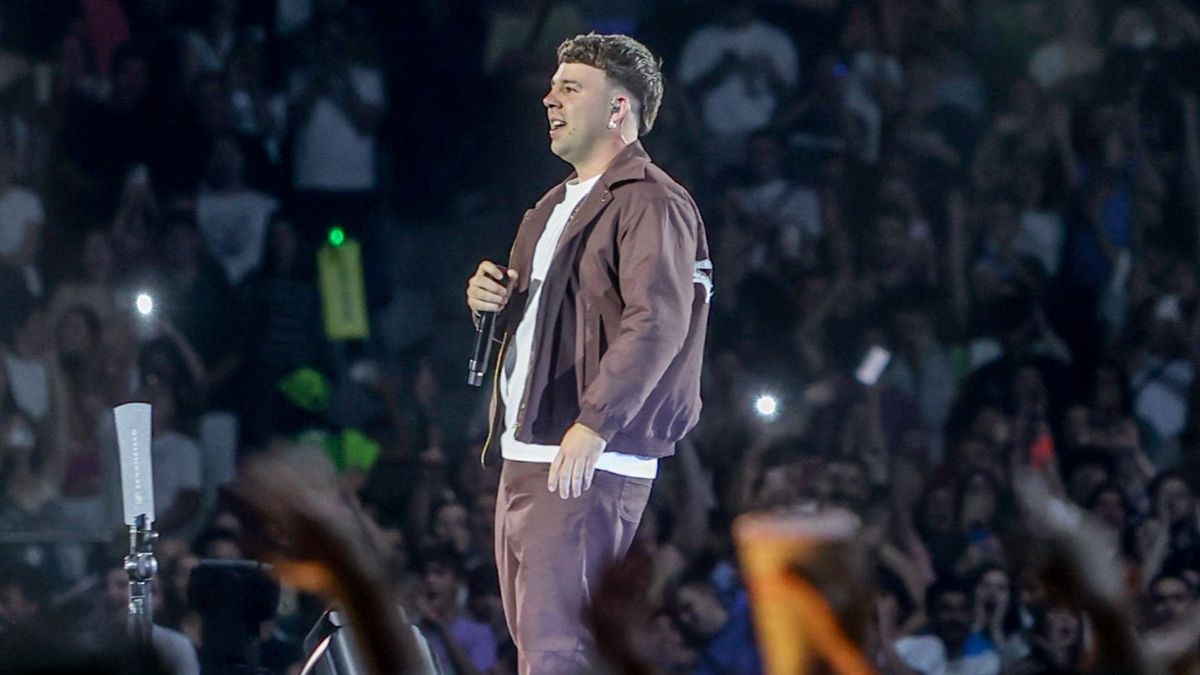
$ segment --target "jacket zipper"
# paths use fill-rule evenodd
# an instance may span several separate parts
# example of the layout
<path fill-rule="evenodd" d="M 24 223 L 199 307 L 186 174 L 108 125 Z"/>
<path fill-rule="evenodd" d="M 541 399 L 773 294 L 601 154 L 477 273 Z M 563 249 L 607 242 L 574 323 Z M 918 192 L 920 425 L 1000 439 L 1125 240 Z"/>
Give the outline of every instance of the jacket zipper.
<path fill-rule="evenodd" d="M 505 355 L 505 351 L 508 345 L 508 334 L 506 333 L 502 339 L 502 343 L 497 358 L 496 369 L 494 373 L 492 399 L 497 411 L 499 406 L 499 378 Z M 563 242 L 564 236 L 573 224 L 580 208 L 587 199 L 586 195 L 573 209 L 555 246 L 555 250 L 552 259 L 557 257 Z M 482 448 L 480 458 L 481 465 L 486 461 L 487 450 L 490 446 L 495 432 L 496 420 L 496 414 L 490 414 L 488 433 Z M 611 191 L 607 187 L 601 198 L 601 204 L 607 202 Z M 532 385 L 527 378 L 525 396 Z M 515 240 L 510 253 L 510 261 L 516 248 Z M 532 372 L 532 362 L 533 356 L 531 352 L 531 362 L 529 371 Z"/>
<path fill-rule="evenodd" d="M 481 450 L 480 461 L 482 466 L 485 463 L 488 449 L 491 444 L 495 430 L 497 413 L 499 412 L 499 386 L 501 370 L 504 362 L 505 352 L 508 345 L 508 336 L 507 331 L 502 338 L 501 346 L 497 358 L 493 380 L 492 404 L 489 408 L 489 423 L 487 436 Z"/>

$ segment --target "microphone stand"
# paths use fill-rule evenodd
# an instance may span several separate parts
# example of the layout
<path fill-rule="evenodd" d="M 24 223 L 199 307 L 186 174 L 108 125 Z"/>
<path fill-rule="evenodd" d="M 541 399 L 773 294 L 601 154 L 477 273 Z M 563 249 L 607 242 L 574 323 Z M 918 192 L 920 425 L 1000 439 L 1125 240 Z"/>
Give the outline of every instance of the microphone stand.
<path fill-rule="evenodd" d="M 129 578 L 129 613 L 127 626 L 131 638 L 144 645 L 150 645 L 153 617 L 153 580 L 158 570 L 158 563 L 153 553 L 153 544 L 160 536 L 153 530 L 146 513 L 136 516 L 134 524 L 129 527 L 130 551 L 124 561 L 124 568 Z"/>

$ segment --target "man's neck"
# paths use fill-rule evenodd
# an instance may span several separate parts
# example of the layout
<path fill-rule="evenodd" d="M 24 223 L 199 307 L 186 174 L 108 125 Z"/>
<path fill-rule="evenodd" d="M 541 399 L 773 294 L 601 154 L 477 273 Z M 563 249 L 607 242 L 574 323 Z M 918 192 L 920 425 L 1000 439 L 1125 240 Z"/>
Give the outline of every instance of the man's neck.
<path fill-rule="evenodd" d="M 628 145 L 619 140 L 614 142 L 605 144 L 586 159 L 572 163 L 577 175 L 577 181 L 586 181 L 604 173 L 612 162 Z"/>

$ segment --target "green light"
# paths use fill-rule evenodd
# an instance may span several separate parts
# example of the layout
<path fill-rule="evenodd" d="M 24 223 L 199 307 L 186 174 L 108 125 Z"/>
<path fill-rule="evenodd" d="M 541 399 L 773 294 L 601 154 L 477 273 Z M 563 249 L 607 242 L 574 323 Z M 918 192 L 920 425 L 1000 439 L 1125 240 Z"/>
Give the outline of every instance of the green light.
<path fill-rule="evenodd" d="M 329 231 L 328 240 L 331 246 L 335 247 L 339 247 L 344 244 L 346 237 L 344 229 L 339 226 L 335 226 Z"/>

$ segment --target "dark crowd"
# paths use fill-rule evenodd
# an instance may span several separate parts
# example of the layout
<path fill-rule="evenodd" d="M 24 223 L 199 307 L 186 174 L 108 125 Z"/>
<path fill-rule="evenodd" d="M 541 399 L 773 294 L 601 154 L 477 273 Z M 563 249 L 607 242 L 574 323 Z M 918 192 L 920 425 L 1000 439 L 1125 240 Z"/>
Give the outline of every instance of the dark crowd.
<path fill-rule="evenodd" d="M 0 637 L 9 647 L 27 626 L 51 625 L 50 644 L 102 647 L 124 632 L 127 582 L 113 407 L 133 399 L 154 404 L 153 460 L 158 560 L 154 646 L 170 673 L 301 672 L 304 639 L 326 605 L 293 567 L 281 586 L 244 560 L 274 559 L 238 488 L 243 466 L 263 457 L 304 467 L 290 485 L 336 497 L 383 571 L 381 593 L 421 629 L 445 673 L 514 673 L 515 653 L 502 616 L 492 547 L 497 470 L 479 465 L 488 396 L 464 384 L 473 328 L 462 299 L 463 282 L 481 258 L 502 260 L 522 211 L 570 170 L 549 153 L 542 101 L 562 39 L 589 31 L 631 33 L 663 57 L 667 91 L 657 127 L 643 142 L 656 162 L 696 194 L 710 234 L 715 280 L 701 424 L 662 467 L 626 573 L 597 605 L 601 651 L 619 652 L 651 673 L 759 673 L 764 667 L 731 528 L 737 515 L 771 507 L 802 517 L 840 509 L 856 513 L 865 573 L 833 583 L 869 589 L 859 646 L 879 672 L 944 674 L 1116 672 L 1114 643 L 1184 673 L 1200 668 L 1200 380 L 1200 3 L 1193 0 L 490 0 L 5 0 L 0 9 Z M 361 274 L 369 334 L 341 340 L 329 326 L 339 280 L 352 288 Z M 361 266 L 337 267 L 322 258 L 343 235 L 360 250 Z"/>

